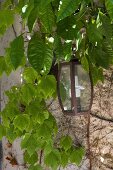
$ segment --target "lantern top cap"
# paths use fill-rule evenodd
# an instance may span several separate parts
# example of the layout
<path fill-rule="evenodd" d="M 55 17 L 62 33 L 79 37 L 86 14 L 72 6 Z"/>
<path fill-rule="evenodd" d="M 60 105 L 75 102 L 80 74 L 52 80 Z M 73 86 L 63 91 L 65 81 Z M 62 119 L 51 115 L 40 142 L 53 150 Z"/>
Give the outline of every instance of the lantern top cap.
<path fill-rule="evenodd" d="M 66 64 L 71 63 L 81 64 L 81 63 L 78 58 L 73 58 L 69 61 L 61 61 L 60 64 L 61 64 L 65 63 L 63 64 L 68 63 Z"/>

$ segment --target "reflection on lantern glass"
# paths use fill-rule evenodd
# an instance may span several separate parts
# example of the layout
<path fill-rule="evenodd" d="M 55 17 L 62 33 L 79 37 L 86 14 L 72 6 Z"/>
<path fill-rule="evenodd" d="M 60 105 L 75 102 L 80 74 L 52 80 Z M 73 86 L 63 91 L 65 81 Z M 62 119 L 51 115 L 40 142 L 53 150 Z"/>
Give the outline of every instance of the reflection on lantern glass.
<path fill-rule="evenodd" d="M 63 106 L 64 110 L 71 110 L 71 87 L 70 72 L 70 66 L 68 65 L 66 65 L 61 68 L 60 81 L 60 93 Z"/>
<path fill-rule="evenodd" d="M 76 94 L 77 106 L 77 112 L 88 111 L 90 106 L 91 96 L 91 86 L 90 79 L 88 73 L 80 66 L 82 65 L 75 65 L 75 90 Z"/>

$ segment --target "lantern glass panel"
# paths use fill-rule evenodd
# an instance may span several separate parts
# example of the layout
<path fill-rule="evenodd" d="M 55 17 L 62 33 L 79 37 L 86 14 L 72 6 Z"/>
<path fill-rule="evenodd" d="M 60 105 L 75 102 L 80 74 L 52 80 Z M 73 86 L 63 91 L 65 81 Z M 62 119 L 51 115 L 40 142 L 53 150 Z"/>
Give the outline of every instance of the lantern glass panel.
<path fill-rule="evenodd" d="M 91 85 L 90 78 L 87 72 L 83 69 L 81 65 L 75 65 L 75 91 L 76 95 L 77 107 L 77 112 L 84 112 L 89 110 L 91 101 Z"/>
<path fill-rule="evenodd" d="M 71 87 L 70 72 L 70 65 L 65 65 L 61 67 L 60 80 L 60 94 L 63 107 L 63 108 L 65 111 L 69 110 L 67 111 L 71 110 Z"/>

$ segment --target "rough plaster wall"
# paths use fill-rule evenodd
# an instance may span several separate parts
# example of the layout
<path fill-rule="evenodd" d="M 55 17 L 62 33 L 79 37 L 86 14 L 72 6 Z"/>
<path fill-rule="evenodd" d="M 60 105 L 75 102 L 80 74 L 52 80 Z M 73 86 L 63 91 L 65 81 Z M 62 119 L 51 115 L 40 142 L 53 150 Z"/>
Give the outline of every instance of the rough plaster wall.
<path fill-rule="evenodd" d="M 100 117 L 105 119 L 106 120 L 102 120 L 97 118 L 92 117 L 91 119 L 90 134 L 91 132 L 90 138 L 92 154 L 93 157 L 92 164 L 97 166 L 93 169 L 96 170 L 113 170 L 113 67 L 110 67 L 109 70 L 105 70 L 104 73 L 105 79 L 103 83 L 98 83 L 94 90 L 94 100 L 92 109 L 92 113 L 93 113 Z"/>
<path fill-rule="evenodd" d="M 92 108 L 91 113 L 97 117 L 90 115 L 90 121 L 88 126 L 88 120 L 87 116 L 79 116 L 81 117 L 73 116 L 75 117 L 64 116 L 61 112 L 59 106 L 56 102 L 52 104 L 50 110 L 52 110 L 56 118 L 59 125 L 59 134 L 57 138 L 59 139 L 62 133 L 63 134 L 69 134 L 72 136 L 73 140 L 75 143 L 75 145 L 80 144 L 85 146 L 86 150 L 86 158 L 82 162 L 80 167 L 69 165 L 65 170 L 69 169 L 70 170 L 113 170 L 113 67 L 108 70 L 105 70 L 104 73 L 105 79 L 103 83 L 101 82 L 97 84 L 98 85 L 94 87 L 94 95 Z M 91 169 L 90 166 L 90 162 L 91 164 Z"/>
<path fill-rule="evenodd" d="M 60 108 L 59 103 L 58 101 L 54 101 L 50 108 L 50 109 L 55 117 L 57 121 L 59 129 L 58 134 L 56 141 L 58 141 L 60 139 L 61 135 L 70 135 L 72 138 L 74 142 L 74 145 L 78 146 L 82 145 L 86 147 L 87 149 L 87 118 L 88 120 L 87 116 L 67 116 L 63 114 Z M 73 164 L 69 164 L 65 169 L 61 168 L 58 170 L 89 170 L 89 159 L 88 159 L 85 157 L 81 163 L 82 164 L 78 167 Z"/>
<path fill-rule="evenodd" d="M 3 148 L 3 157 L 2 166 L 2 170 L 24 170 L 23 166 L 22 165 L 24 164 L 23 159 L 23 152 L 21 151 L 20 144 L 20 139 L 15 140 L 13 144 L 11 145 L 10 146 L 6 138 L 4 138 L 2 142 Z M 4 55 L 5 51 L 5 48 L 9 46 L 9 42 L 13 40 L 15 37 L 15 36 L 20 34 L 22 30 L 21 23 L 21 19 L 17 16 L 15 16 L 14 30 L 12 26 L 9 30 L 8 28 L 8 30 L 2 38 L 0 38 L 0 54 L 1 56 Z M 16 84 L 20 84 L 20 79 L 21 69 L 19 69 L 14 73 L 13 71 L 9 77 L 8 77 L 4 74 L 1 80 L 1 108 L 2 110 L 5 106 L 5 102 L 6 104 L 7 99 L 4 94 L 4 91 L 9 89 L 12 86 Z M 9 160 L 5 159 L 8 157 L 11 157 L 12 155 L 12 158 L 15 157 L 19 166 L 14 165 L 14 166 L 11 165 Z"/>

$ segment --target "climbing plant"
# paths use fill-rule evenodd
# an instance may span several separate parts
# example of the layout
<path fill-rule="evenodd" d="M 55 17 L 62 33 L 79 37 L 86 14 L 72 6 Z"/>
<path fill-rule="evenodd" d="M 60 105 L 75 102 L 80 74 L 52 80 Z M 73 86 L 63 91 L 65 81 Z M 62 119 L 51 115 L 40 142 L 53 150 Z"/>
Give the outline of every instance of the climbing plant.
<path fill-rule="evenodd" d="M 22 34 L 16 37 L 10 44 L 9 48 L 6 49 L 5 56 L 0 56 L 0 76 L 5 72 L 8 75 L 19 67 L 22 67 L 23 73 L 23 82 L 21 85 L 15 86 L 5 93 L 8 97 L 8 101 L 4 109 L 1 113 L 2 123 L 0 126 L 0 138 L 6 136 L 9 141 L 12 142 L 18 137 L 22 138 L 21 146 L 25 151 L 25 160 L 29 165 L 29 170 L 40 170 L 47 166 L 52 168 L 53 170 L 60 166 L 64 167 L 69 163 L 73 163 L 79 165 L 85 153 L 83 146 L 74 146 L 73 141 L 70 136 L 63 135 L 56 146 L 54 142 L 56 138 L 58 129 L 56 121 L 53 115 L 50 113 L 49 106 L 46 101 L 52 98 L 55 99 L 57 95 L 56 90 L 56 80 L 54 76 L 50 74 L 49 75 L 53 60 L 57 63 L 64 60 L 69 62 L 72 57 L 72 48 L 74 45 L 76 52 L 76 57 L 79 59 L 85 70 L 89 71 L 89 67 L 92 75 L 93 83 L 96 84 L 98 80 L 104 81 L 103 69 L 108 69 L 113 63 L 113 0 L 36 0 L 6 0 L 0 4 L 0 35 L 3 36 L 7 29 L 14 26 L 15 15 L 21 16 L 22 25 L 23 27 Z"/>

